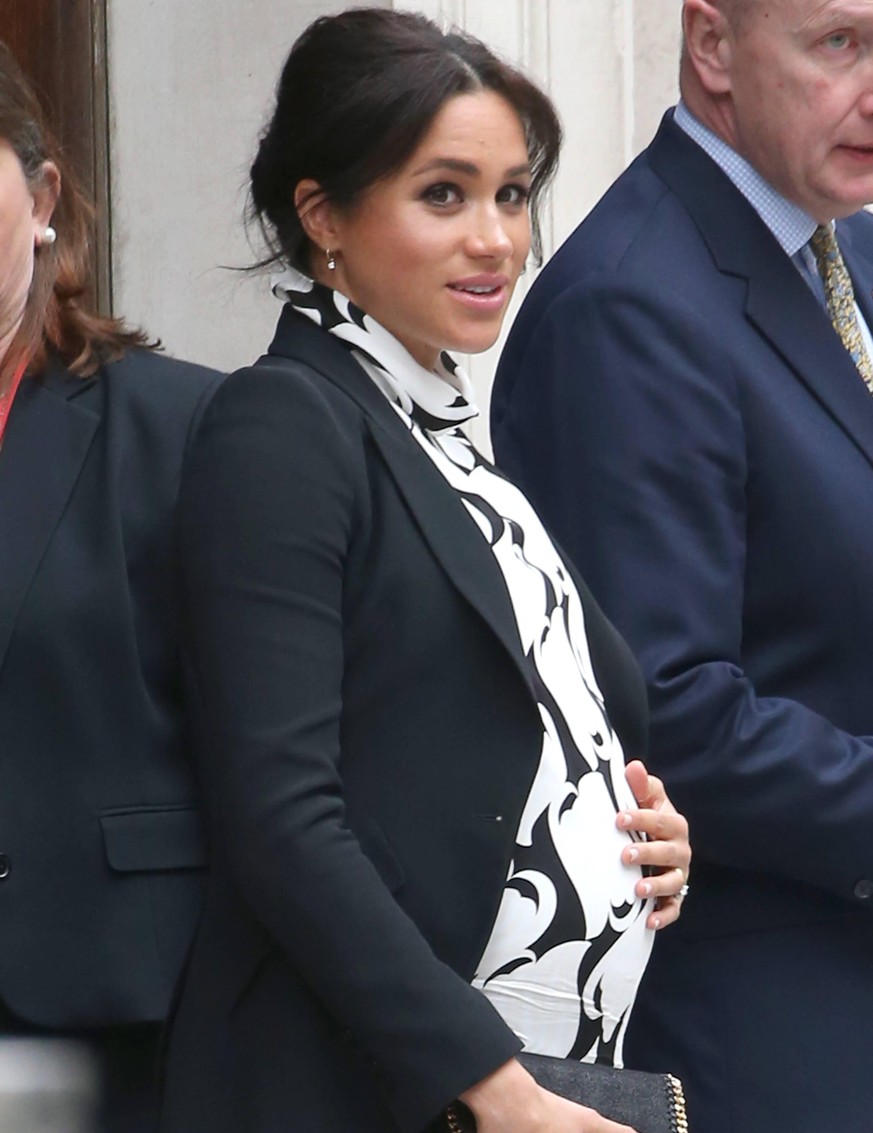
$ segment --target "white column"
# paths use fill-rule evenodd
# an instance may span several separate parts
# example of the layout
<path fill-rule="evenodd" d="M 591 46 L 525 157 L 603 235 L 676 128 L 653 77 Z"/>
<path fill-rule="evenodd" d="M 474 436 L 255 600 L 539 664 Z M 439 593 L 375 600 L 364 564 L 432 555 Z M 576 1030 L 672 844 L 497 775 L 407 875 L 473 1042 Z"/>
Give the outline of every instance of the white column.
<path fill-rule="evenodd" d="M 681 0 L 395 0 L 394 7 L 420 11 L 444 26 L 456 26 L 480 38 L 531 75 L 551 95 L 561 117 L 565 139 L 559 171 L 543 224 L 546 258 L 563 241 L 635 155 L 650 141 L 662 112 L 676 99 Z M 482 414 L 473 429 L 475 441 L 488 451 L 487 419 L 493 373 L 509 324 L 537 272 L 531 268 L 521 280 L 500 342 L 485 354 L 462 359 L 475 385 Z"/>

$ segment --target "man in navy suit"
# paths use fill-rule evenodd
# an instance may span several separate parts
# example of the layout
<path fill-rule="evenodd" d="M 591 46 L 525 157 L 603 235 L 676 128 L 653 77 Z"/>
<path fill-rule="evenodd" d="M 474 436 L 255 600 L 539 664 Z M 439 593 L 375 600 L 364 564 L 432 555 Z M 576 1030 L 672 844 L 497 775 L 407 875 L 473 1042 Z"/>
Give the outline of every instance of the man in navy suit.
<path fill-rule="evenodd" d="M 686 1080 L 693 1133 L 869 1133 L 873 1108 L 873 374 L 873 217 L 858 210 L 873 199 L 873 0 L 685 0 L 681 104 L 666 116 L 657 136 L 547 266 L 520 312 L 501 363 L 494 395 L 494 442 L 499 463 L 522 483 L 642 662 L 652 703 L 651 762 L 690 821 L 697 865 L 682 922 L 657 947 L 629 1033 L 628 1064 L 675 1071 Z"/>

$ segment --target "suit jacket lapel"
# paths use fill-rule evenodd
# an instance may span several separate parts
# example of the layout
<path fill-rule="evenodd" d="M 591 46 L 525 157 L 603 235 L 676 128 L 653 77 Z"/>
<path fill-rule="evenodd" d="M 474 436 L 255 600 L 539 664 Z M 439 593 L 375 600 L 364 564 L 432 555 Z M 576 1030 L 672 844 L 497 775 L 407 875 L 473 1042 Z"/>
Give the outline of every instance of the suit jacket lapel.
<path fill-rule="evenodd" d="M 868 242 L 873 234 L 873 219 L 866 215 L 862 215 L 837 224 L 837 234 L 841 250 L 852 280 L 856 299 L 868 327 L 873 331 L 873 262 L 857 243 L 855 238 L 862 226 Z"/>
<path fill-rule="evenodd" d="M 289 308 L 284 309 L 269 355 L 298 359 L 322 374 L 326 379 L 343 390 L 365 413 L 373 440 L 432 553 L 454 585 L 500 639 L 528 686 L 529 680 L 509 596 L 490 549 L 469 514 L 434 465 L 426 458 L 387 400 L 353 358 L 349 350 Z"/>
<path fill-rule="evenodd" d="M 717 165 L 667 117 L 649 150 L 651 167 L 684 204 L 701 233 L 720 271 L 748 280 L 745 314 L 873 465 L 873 402 L 851 359 L 830 324 L 827 313 L 760 217 Z M 712 312 L 715 321 L 720 313 Z"/>
<path fill-rule="evenodd" d="M 74 486 L 99 420 L 97 415 L 74 404 L 74 396 L 94 383 L 74 377 L 55 367 L 42 379 L 24 378 L 12 409 L 0 457 L 0 666 L 4 661 L 18 613 Z"/>

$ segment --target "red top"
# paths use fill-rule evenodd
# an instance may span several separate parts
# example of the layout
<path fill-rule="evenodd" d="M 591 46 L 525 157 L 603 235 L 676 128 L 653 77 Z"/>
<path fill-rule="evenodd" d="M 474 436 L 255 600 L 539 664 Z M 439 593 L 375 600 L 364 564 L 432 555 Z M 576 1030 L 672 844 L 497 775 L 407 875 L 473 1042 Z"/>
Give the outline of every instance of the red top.
<path fill-rule="evenodd" d="M 24 358 L 17 368 L 12 378 L 8 389 L 0 400 L 0 446 L 2 443 L 10 411 L 20 383 L 27 367 L 28 359 Z"/>

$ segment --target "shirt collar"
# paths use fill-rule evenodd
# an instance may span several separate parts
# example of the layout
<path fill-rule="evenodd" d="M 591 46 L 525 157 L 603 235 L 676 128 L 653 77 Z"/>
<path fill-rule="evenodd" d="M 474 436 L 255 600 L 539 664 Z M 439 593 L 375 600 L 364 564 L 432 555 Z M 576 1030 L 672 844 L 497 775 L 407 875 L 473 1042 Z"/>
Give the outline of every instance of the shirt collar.
<path fill-rule="evenodd" d="M 817 227 L 817 222 L 798 206 L 786 199 L 770 185 L 752 165 L 692 114 L 681 100 L 674 111 L 674 122 L 712 158 L 756 211 L 788 256 L 795 256 L 810 239 Z"/>

